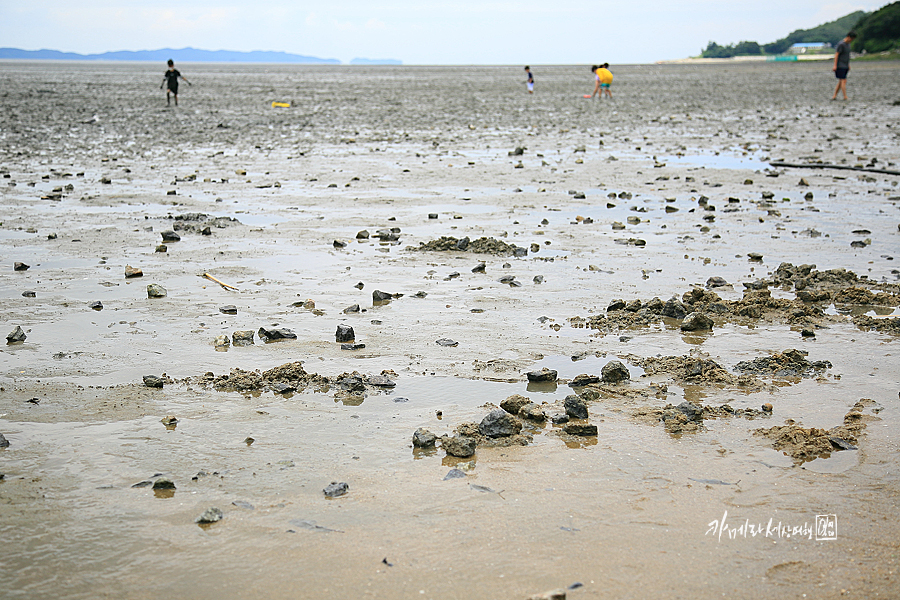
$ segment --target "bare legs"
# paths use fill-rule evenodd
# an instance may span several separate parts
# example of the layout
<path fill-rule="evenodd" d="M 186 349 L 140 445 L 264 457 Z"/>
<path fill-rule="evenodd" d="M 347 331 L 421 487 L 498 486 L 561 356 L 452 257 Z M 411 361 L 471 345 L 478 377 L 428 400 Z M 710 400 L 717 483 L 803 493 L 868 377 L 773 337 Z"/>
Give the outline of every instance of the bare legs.
<path fill-rule="evenodd" d="M 842 92 L 844 100 L 848 100 L 846 89 L 847 79 L 839 79 L 833 94 L 832 100 L 836 99 L 839 91 Z"/>

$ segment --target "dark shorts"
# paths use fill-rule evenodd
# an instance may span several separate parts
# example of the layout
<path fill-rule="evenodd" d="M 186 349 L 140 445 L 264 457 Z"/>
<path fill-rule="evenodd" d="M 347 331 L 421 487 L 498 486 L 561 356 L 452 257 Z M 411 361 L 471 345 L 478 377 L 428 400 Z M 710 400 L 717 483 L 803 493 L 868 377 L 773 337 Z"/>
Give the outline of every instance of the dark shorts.
<path fill-rule="evenodd" d="M 846 79 L 849 71 L 849 68 L 838 68 L 834 71 L 837 79 L 842 80 Z"/>
<path fill-rule="evenodd" d="M 179 83 L 175 82 L 173 83 L 169 83 L 167 87 L 169 91 L 173 94 L 177 95 L 178 91 L 178 84 Z"/>

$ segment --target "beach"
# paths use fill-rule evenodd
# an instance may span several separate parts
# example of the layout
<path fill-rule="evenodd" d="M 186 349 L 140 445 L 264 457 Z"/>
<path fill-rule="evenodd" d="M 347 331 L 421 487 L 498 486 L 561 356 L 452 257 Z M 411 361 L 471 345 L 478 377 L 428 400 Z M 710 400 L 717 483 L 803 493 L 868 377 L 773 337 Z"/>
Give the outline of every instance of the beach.
<path fill-rule="evenodd" d="M 354 67 L 179 63 L 192 86 L 181 84 L 177 108 L 159 90 L 164 64 L 9 61 L 0 63 L 0 255 L 0 325 L 26 335 L 0 351 L 0 474 L 1 589 L 7 598 L 220 597 L 522 598 L 566 587 L 569 598 L 798 598 L 891 597 L 897 589 L 900 284 L 900 92 L 900 62 L 852 63 L 847 102 L 830 101 L 835 81 L 828 64 L 763 63 L 613 66 L 612 99 L 584 99 L 594 86 L 588 67 L 534 66 L 535 94 L 527 94 L 522 67 Z M 516 433 L 487 436 L 483 419 L 517 393 L 536 405 L 531 416 L 504 410 Z M 589 418 L 563 420 L 570 395 L 586 405 Z M 462 437 L 476 445 L 473 456 L 453 456 L 445 449 Z M 436 446 L 413 447 L 418 428 L 436 434 Z M 322 492 L 332 482 L 347 482 L 350 492 L 331 498 Z M 194 521 L 211 506 L 225 514 L 214 524 Z M 682 329 L 692 313 L 712 320 L 692 330 Z M 345 349 L 335 336 L 341 324 L 354 328 Z M 529 381 L 542 367 L 557 372 L 549 381 Z M 619 362 L 628 379 L 605 376 Z M 164 287 L 165 296 L 148 298 L 149 285 Z"/>

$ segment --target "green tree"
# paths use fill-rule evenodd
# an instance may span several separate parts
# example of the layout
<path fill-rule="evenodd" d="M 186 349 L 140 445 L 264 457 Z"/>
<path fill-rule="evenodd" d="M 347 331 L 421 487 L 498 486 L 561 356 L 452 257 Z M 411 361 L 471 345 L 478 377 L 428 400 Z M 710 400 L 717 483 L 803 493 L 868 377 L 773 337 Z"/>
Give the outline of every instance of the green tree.
<path fill-rule="evenodd" d="M 851 47 L 854 51 L 860 52 L 864 50 L 869 53 L 875 53 L 900 48 L 900 1 L 882 7 L 877 11 L 862 18 L 854 28 L 858 35 Z"/>

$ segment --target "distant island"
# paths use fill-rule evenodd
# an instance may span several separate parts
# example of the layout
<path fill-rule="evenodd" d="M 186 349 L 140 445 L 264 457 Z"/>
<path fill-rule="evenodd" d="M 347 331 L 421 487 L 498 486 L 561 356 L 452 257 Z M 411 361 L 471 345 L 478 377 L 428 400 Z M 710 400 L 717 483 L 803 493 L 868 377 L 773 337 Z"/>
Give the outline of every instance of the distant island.
<path fill-rule="evenodd" d="M 857 11 L 835 20 L 807 30 L 803 29 L 796 30 L 785 37 L 769 44 L 760 44 L 754 41 L 745 41 L 723 46 L 711 41 L 701 54 L 700 58 L 727 58 L 760 56 L 820 54 L 833 55 L 833 47 L 851 30 L 855 30 L 859 36 L 853 43 L 851 47 L 854 52 L 863 53 L 887 53 L 900 50 L 900 1 L 887 5 L 872 13 Z"/>
<path fill-rule="evenodd" d="M 0 59 L 76 60 L 91 61 L 95 60 L 108 61 L 137 61 L 164 62 L 169 59 L 181 62 L 234 62 L 341 65 L 341 60 L 314 57 L 275 51 L 258 51 L 244 52 L 223 50 L 213 51 L 190 48 L 108 52 L 97 54 L 82 54 L 43 49 L 33 51 L 14 48 L 0 48 Z M 375 59 L 355 58 L 349 63 L 353 65 L 402 65 L 402 61 L 391 59 Z"/>

